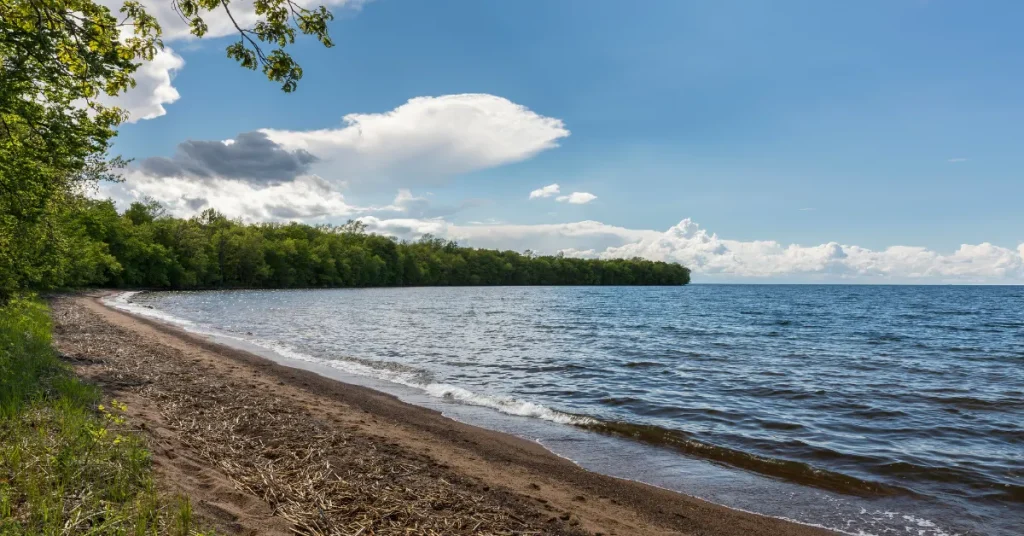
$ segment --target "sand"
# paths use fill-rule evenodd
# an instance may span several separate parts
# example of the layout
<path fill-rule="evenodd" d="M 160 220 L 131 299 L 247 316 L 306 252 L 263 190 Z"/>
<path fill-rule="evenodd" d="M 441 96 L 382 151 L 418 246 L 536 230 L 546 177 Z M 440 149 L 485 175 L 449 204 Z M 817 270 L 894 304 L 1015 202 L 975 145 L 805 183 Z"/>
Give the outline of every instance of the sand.
<path fill-rule="evenodd" d="M 391 395 L 283 366 L 253 354 L 224 346 L 169 325 L 117 311 L 104 306 L 95 294 L 54 298 L 55 344 L 79 375 L 101 386 L 106 396 L 128 403 L 128 416 L 149 441 L 159 485 L 169 492 L 188 494 L 199 517 L 222 534 L 579 534 L 818 535 L 832 532 L 726 508 L 678 493 L 589 472 L 527 440 L 453 421 L 434 411 L 404 403 Z"/>

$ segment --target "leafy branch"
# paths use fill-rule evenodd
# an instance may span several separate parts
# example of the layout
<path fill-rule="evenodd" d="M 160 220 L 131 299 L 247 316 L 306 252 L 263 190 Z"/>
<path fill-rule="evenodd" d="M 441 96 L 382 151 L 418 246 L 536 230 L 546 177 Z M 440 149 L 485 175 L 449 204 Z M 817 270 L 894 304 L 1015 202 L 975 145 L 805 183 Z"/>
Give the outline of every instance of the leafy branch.
<path fill-rule="evenodd" d="M 323 6 L 310 10 L 291 0 L 254 0 L 253 5 L 256 15 L 261 18 L 250 28 L 241 25 L 232 12 L 229 0 L 174 0 L 175 10 L 189 26 L 191 35 L 201 38 L 210 30 L 202 15 L 204 11 L 208 12 L 222 8 L 239 35 L 239 40 L 227 47 L 227 55 L 238 62 L 242 67 L 253 70 L 260 68 L 270 81 L 280 82 L 285 93 L 294 91 L 303 73 L 302 68 L 284 48 L 293 44 L 298 34 L 313 36 L 327 48 L 335 46 L 328 33 L 328 24 L 333 18 L 333 14 Z M 273 50 L 265 52 L 263 45 L 273 45 Z"/>

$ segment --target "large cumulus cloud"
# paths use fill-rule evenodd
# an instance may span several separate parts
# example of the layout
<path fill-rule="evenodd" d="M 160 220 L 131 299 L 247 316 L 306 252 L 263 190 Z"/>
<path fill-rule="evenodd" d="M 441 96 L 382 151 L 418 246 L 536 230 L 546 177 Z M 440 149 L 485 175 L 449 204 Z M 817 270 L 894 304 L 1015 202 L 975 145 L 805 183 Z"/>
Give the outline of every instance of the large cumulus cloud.
<path fill-rule="evenodd" d="M 385 113 L 357 113 L 344 116 L 342 127 L 304 131 L 263 129 L 270 139 L 291 150 L 305 150 L 322 160 L 315 171 L 326 178 L 355 185 L 370 183 L 377 185 L 401 181 L 403 186 L 414 184 L 436 184 L 451 176 L 525 160 L 541 152 L 559 146 L 557 141 L 571 134 L 560 119 L 540 115 L 524 106 L 498 96 L 487 94 L 456 94 L 433 97 L 417 97 Z"/>

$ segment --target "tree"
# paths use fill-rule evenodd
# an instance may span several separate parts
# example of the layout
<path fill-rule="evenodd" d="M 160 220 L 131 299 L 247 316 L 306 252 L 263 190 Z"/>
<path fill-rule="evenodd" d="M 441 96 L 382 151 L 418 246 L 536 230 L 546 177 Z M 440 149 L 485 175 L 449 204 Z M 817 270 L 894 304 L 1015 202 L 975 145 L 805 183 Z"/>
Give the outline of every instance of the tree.
<path fill-rule="evenodd" d="M 61 234 L 61 216 L 77 202 L 84 191 L 104 179 L 116 180 L 124 161 L 107 155 L 118 125 L 126 119 L 125 111 L 103 104 L 102 96 L 115 96 L 135 85 L 133 76 L 143 61 L 151 60 L 162 46 L 160 24 L 135 0 L 125 2 L 118 16 L 93 0 L 3 0 L 0 4 L 0 305 L 21 288 L 46 288 L 65 283 L 71 254 L 67 238 Z M 285 50 L 299 34 L 312 35 L 327 47 L 333 46 L 326 27 L 333 15 L 322 6 L 309 11 L 290 0 L 255 0 L 253 5 L 258 18 L 252 29 L 235 24 L 240 40 L 227 48 L 228 55 L 250 70 L 261 67 L 265 75 L 288 92 L 295 90 L 303 71 Z M 208 31 L 203 16 L 214 10 L 222 10 L 234 22 L 229 0 L 171 0 L 196 37 L 202 37 Z M 275 47 L 265 53 L 262 44 Z"/>

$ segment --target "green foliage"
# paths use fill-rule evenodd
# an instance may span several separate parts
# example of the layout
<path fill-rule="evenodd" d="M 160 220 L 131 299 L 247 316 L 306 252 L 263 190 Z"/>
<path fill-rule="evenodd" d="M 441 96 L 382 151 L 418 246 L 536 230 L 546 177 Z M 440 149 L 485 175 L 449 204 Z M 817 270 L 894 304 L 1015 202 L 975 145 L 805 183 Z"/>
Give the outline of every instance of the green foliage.
<path fill-rule="evenodd" d="M 313 9 L 308 9 L 291 0 L 253 0 L 253 6 L 257 15 L 261 17 L 252 28 L 243 28 L 235 19 L 230 9 L 229 0 L 172 0 L 178 12 L 189 24 L 191 33 L 197 37 L 203 37 L 209 29 L 203 18 L 204 12 L 223 9 L 239 33 L 239 40 L 227 47 L 227 56 L 237 61 L 242 67 L 253 70 L 261 67 L 263 72 L 270 80 L 281 83 L 284 92 L 295 91 L 303 70 L 284 49 L 294 43 L 297 33 L 313 36 L 326 47 L 334 47 L 329 35 L 327 26 L 334 16 L 323 5 Z M 268 53 L 263 50 L 261 43 L 276 47 Z"/>
<path fill-rule="evenodd" d="M 108 9 L 89 0 L 6 0 L 0 3 L 0 304 L 26 283 L 42 287 L 61 277 L 64 251 L 55 220 L 73 194 L 99 179 L 110 178 L 112 170 L 123 163 L 119 159 L 108 160 L 106 154 L 117 125 L 125 118 L 121 110 L 103 105 L 97 97 L 116 94 L 131 86 L 137 59 L 151 58 L 160 44 L 154 20 L 138 10 L 132 35 L 121 42 L 118 22 Z"/>
<path fill-rule="evenodd" d="M 95 280 L 101 275 L 81 273 L 76 238 L 61 235 L 62 223 L 78 194 L 104 179 L 116 180 L 124 161 L 107 155 L 118 126 L 126 117 L 123 110 L 103 104 L 103 96 L 114 96 L 135 85 L 133 76 L 142 61 L 151 60 L 162 46 L 160 26 L 138 1 L 126 1 L 117 16 L 95 0 L 3 0 L 0 4 L 0 305 L 24 288 L 45 288 L 82 279 Z M 308 10 L 289 0 L 254 0 L 257 19 L 252 29 L 236 25 L 240 41 L 228 47 L 228 55 L 252 70 L 262 65 L 264 74 L 287 92 L 295 90 L 303 71 L 285 50 L 299 33 L 312 36 L 326 46 L 333 46 L 326 27 L 333 15 L 323 7 Z M 171 0 L 190 25 L 192 33 L 201 38 L 207 31 L 202 17 L 212 10 L 222 10 L 235 22 L 228 0 Z M 117 269 L 99 248 L 86 251 L 89 265 L 102 272 Z M 274 45 L 272 52 L 265 54 L 259 43 Z"/>
<path fill-rule="evenodd" d="M 353 221 L 341 226 L 266 223 L 245 225 L 228 219 L 211 209 L 189 220 L 167 217 L 157 203 L 135 203 L 121 216 L 110 201 L 85 201 L 64 234 L 80 238 L 78 249 L 92 253 L 82 256 L 73 269 L 75 285 L 161 288 L 173 289 L 410 286 L 479 285 L 677 285 L 689 283 L 689 270 L 677 264 L 634 259 L 597 260 L 547 256 L 461 247 L 454 242 L 427 236 L 416 242 L 399 242 L 387 237 L 367 233 L 363 224 Z"/>
<path fill-rule="evenodd" d="M 35 300 L 15 299 L 0 309 L 0 535 L 69 534 L 186 534 L 178 530 L 194 526 L 187 500 L 175 504 L 163 501 L 153 489 L 149 455 L 140 438 L 126 429 L 125 405 L 113 400 L 109 407 L 98 405 L 99 391 L 78 381 L 58 359 L 50 343 L 50 323 L 45 306 Z"/>

